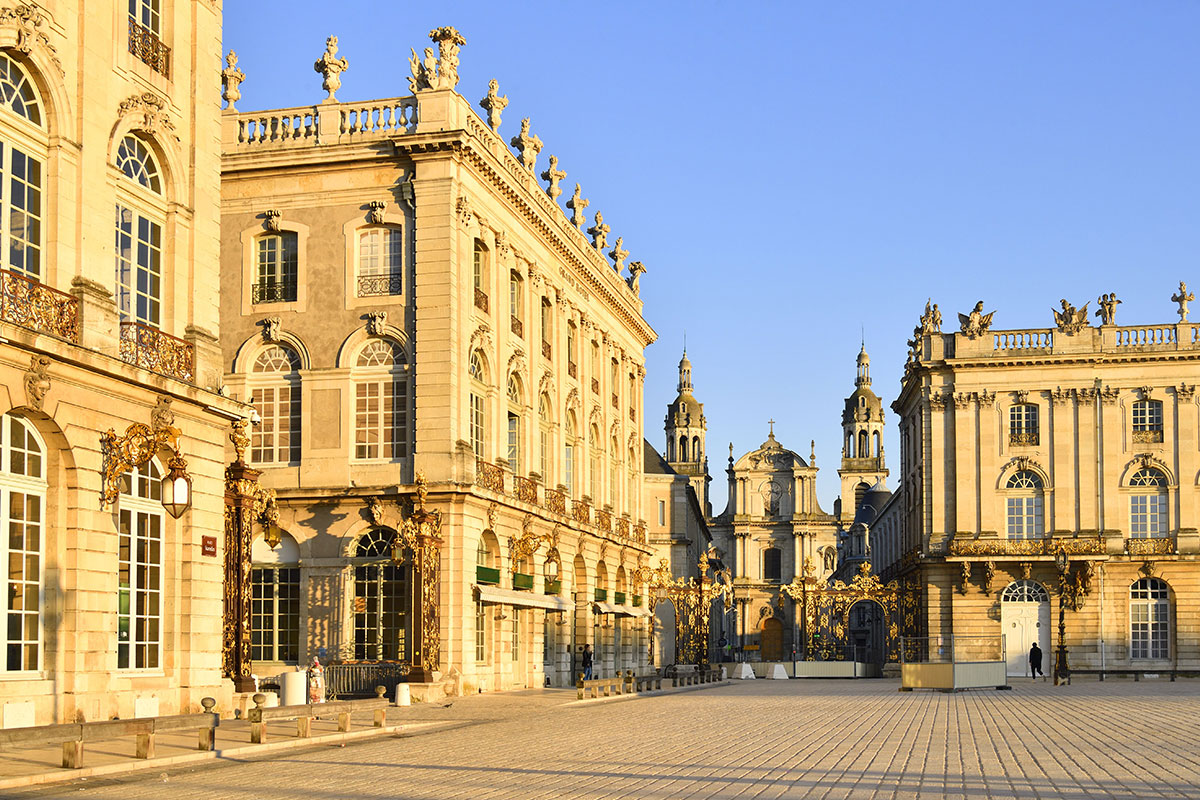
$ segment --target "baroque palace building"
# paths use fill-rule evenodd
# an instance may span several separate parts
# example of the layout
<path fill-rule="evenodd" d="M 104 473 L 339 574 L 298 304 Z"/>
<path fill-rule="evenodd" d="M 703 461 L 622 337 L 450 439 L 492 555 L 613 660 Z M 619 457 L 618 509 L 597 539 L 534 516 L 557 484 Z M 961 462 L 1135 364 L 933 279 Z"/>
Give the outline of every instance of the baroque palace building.
<path fill-rule="evenodd" d="M 1005 637 L 1010 674 L 1026 674 L 1026 652 L 1035 641 L 1049 655 L 1064 642 L 1072 668 L 1196 668 L 1200 663 L 1200 544 L 1196 384 L 1200 376 L 1200 327 L 1188 321 L 1189 294 L 1183 283 L 1172 300 L 1179 304 L 1179 322 L 1131 326 L 1115 325 L 1116 297 L 1100 296 L 1100 325 L 1092 328 L 1087 312 L 1062 301 L 1053 328 L 994 330 L 981 302 L 953 332 L 943 332 L 937 307 L 927 307 L 913 338 L 900 394 L 892 407 L 900 417 L 902 479 L 871 533 L 873 558 L 885 577 L 917 576 L 924 587 L 918 628 L 929 635 Z"/>
<path fill-rule="evenodd" d="M 318 657 L 349 676 L 354 665 L 405 674 L 413 684 L 437 682 L 429 693 L 573 684 L 585 643 L 594 645 L 598 675 L 646 665 L 651 627 L 644 579 L 652 557 L 643 512 L 643 352 L 656 335 L 643 318 L 638 282 L 642 271 L 597 212 L 589 223 L 579 183 L 564 209 L 558 204 L 565 172 L 553 154 L 544 170 L 537 162 L 543 146 L 526 117 L 512 138 L 499 134 L 506 98 L 492 80 L 480 118 L 456 88 L 460 34 L 450 27 L 430 32 L 439 54 L 411 58 L 410 95 L 350 104 L 334 96 L 349 65 L 332 36 L 316 67 L 328 96 L 313 106 L 252 112 L 237 111 L 242 74 L 229 54 L 223 124 L 221 286 L 225 380 L 234 396 L 252 404 L 260 420 L 251 435 L 250 460 L 278 495 L 282 533 L 275 548 L 263 538 L 253 542 L 253 661 L 260 676 Z M 407 522 L 422 512 L 430 523 L 417 533 Z"/>
<path fill-rule="evenodd" d="M 225 444 L 229 421 L 245 413 L 242 406 L 216 393 L 221 381 L 216 282 L 209 277 L 218 259 L 220 3 L 191 0 L 123 0 L 115 2 L 0 3 L 0 253 L 0 528 L 6 531 L 0 553 L 6 608 L 0 671 L 0 725 L 7 727 L 199 710 L 199 698 L 210 694 L 227 703 L 232 689 L 221 677 L 222 567 L 217 547 L 223 524 Z"/>

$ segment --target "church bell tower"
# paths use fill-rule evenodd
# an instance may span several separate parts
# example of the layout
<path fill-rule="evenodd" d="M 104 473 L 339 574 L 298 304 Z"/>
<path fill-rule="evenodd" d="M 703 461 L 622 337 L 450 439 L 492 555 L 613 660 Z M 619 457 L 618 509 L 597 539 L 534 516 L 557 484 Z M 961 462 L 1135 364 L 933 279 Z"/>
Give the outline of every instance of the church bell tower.
<path fill-rule="evenodd" d="M 885 466 L 883 440 L 885 425 L 881 399 L 871 390 L 870 360 L 863 344 L 857 359 L 857 371 L 854 392 L 846 399 L 842 418 L 843 446 L 839 475 L 841 479 L 841 518 L 847 525 L 853 519 L 864 494 L 877 483 L 884 489 L 889 472 Z"/>
<path fill-rule="evenodd" d="M 679 365 L 678 395 L 668 407 L 665 421 L 666 443 L 666 461 L 677 473 L 688 476 L 700 500 L 705 513 L 710 515 L 708 484 L 710 480 L 706 450 L 706 422 L 702 405 L 693 396 L 692 366 L 685 349 Z"/>

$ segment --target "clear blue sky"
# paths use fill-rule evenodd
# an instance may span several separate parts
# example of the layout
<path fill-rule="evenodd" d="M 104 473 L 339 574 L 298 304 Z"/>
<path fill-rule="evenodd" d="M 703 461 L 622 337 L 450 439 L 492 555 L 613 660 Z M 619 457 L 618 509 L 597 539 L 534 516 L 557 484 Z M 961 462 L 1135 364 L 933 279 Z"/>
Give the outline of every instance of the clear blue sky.
<path fill-rule="evenodd" d="M 647 351 L 647 435 L 661 450 L 664 407 L 672 398 L 685 329 L 699 399 L 705 404 L 716 511 L 724 506 L 724 466 L 729 441 L 738 455 L 760 444 L 773 416 L 778 439 L 807 458 L 810 439 L 816 439 L 821 505 L 830 512 L 837 493 L 841 401 L 851 391 L 861 330 L 872 358 L 874 387 L 888 406 L 897 394 L 907 339 L 928 296 L 940 304 L 947 323 L 982 298 L 999 328 L 1048 326 L 1060 296 L 1093 309 L 1100 292 L 1118 292 L 1120 324 L 1175 320 L 1169 297 L 1180 279 L 1200 284 L 1200 3 L 1189 0 L 951 2 L 805 2 L 407 3 L 226 1 L 224 46 L 237 50 L 247 77 L 239 107 L 248 110 L 312 104 L 324 96 L 312 65 L 333 33 L 350 63 L 338 97 L 348 101 L 407 95 L 408 52 L 427 45 L 430 28 L 452 24 L 464 34 L 458 91 L 476 102 L 494 76 L 510 100 L 501 133 L 512 136 L 526 115 L 551 154 L 586 195 L 649 273 L 641 281 L 645 315 L 661 336 Z M 887 453 L 896 483 L 899 450 L 890 408 Z"/>

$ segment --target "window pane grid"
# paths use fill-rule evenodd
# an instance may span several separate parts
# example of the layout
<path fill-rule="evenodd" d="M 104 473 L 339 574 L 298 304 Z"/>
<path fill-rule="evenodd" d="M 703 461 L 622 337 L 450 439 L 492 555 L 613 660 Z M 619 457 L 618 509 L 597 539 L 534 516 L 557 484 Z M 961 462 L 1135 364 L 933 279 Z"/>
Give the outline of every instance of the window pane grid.
<path fill-rule="evenodd" d="M 354 658 L 362 660 L 403 660 L 407 658 L 408 580 L 407 567 L 399 567 L 393 564 L 371 564 L 355 567 Z"/>
<path fill-rule="evenodd" d="M 299 569 L 295 567 L 263 568 L 252 569 L 252 602 L 251 617 L 252 629 L 251 658 L 256 661 L 296 662 L 299 656 L 300 604 L 300 588 Z"/>
<path fill-rule="evenodd" d="M 1130 655 L 1131 659 L 1169 659 L 1169 610 L 1167 585 L 1162 580 L 1155 578 L 1143 578 L 1133 584 L 1130 590 L 1130 638 L 1131 642 Z"/>
<path fill-rule="evenodd" d="M 40 278 L 42 205 L 42 163 L 11 146 L 5 147 L 0 142 L 0 164 L 7 174 L 8 193 L 3 198 L 3 232 L 6 240 L 7 266 L 11 269 L 34 279 Z"/>
<path fill-rule="evenodd" d="M 154 327 L 159 326 L 161 289 L 161 226 L 129 209 L 116 205 L 116 268 L 117 302 L 122 321 L 131 320 Z"/>

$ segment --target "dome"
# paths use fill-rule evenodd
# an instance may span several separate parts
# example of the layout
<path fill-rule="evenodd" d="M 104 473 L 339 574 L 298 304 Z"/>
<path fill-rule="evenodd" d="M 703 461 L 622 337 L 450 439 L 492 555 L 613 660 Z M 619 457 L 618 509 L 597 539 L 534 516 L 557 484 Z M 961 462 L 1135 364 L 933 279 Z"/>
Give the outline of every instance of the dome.
<path fill-rule="evenodd" d="M 860 385 L 846 398 L 843 416 L 843 424 L 858 421 L 882 420 L 883 409 L 881 399 L 867 386 Z"/>
<path fill-rule="evenodd" d="M 677 420 L 679 425 L 686 426 L 702 425 L 704 421 L 703 407 L 690 392 L 686 391 L 680 393 L 668 407 L 667 414 L 667 424 Z"/>

